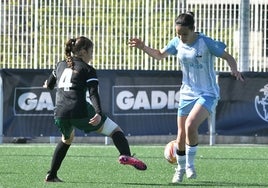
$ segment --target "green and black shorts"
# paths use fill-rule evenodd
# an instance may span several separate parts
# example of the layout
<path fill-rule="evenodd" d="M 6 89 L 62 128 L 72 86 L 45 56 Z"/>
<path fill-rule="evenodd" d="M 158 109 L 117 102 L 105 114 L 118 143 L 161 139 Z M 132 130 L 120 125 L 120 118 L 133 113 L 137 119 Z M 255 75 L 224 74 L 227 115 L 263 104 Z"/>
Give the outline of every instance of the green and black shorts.
<path fill-rule="evenodd" d="M 95 116 L 95 111 L 92 105 L 88 104 L 88 108 L 89 116 L 85 118 L 77 119 L 69 119 L 55 118 L 55 124 L 59 129 L 62 134 L 63 134 L 65 139 L 69 139 L 72 132 L 74 128 L 80 129 L 86 133 L 97 131 L 103 124 L 107 118 L 107 116 L 103 114 L 100 122 L 98 125 L 94 126 L 90 124 L 89 123 L 90 119 Z"/>

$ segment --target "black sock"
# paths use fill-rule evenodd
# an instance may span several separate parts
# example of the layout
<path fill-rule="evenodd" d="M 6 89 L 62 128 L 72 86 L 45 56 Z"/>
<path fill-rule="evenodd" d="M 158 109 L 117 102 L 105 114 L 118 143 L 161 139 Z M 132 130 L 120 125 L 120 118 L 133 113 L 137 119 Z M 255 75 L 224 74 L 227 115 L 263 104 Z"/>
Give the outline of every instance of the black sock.
<path fill-rule="evenodd" d="M 57 172 L 59 169 L 63 160 L 65 157 L 68 150 L 70 146 L 71 145 L 66 144 L 61 141 L 57 144 L 57 145 L 54 151 L 54 152 L 51 164 L 51 168 L 49 172 L 49 176 L 52 178 L 55 178 L 57 176 Z"/>
<path fill-rule="evenodd" d="M 118 150 L 121 156 L 122 155 L 126 155 L 130 156 L 131 154 L 129 146 L 128 141 L 125 136 L 123 132 L 119 131 L 115 132 L 112 136 L 113 142 L 116 147 Z"/>

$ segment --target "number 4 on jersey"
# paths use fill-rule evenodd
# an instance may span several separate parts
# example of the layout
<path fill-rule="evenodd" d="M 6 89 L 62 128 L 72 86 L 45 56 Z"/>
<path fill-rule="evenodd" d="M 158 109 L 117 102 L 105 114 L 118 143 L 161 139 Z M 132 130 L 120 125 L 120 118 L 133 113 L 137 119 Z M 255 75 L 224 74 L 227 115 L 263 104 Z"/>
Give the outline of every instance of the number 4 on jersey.
<path fill-rule="evenodd" d="M 71 86 L 72 86 L 71 79 L 73 70 L 72 72 L 72 69 L 68 68 L 66 68 L 63 72 L 60 78 L 58 86 L 60 88 L 64 88 L 64 91 L 69 91 Z"/>

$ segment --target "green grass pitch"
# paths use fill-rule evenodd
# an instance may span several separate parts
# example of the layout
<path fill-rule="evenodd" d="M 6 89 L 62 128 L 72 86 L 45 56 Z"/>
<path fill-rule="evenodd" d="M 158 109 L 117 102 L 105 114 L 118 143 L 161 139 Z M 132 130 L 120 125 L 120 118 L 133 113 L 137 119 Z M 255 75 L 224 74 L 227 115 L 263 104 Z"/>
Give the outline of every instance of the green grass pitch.
<path fill-rule="evenodd" d="M 74 143 L 71 147 L 57 175 L 65 182 L 61 183 L 45 183 L 44 178 L 49 167 L 55 144 L 4 144 L 0 145 L 0 188 L 48 188 L 52 187 L 67 188 L 126 188 L 130 187 L 141 188 L 159 188 L 179 186 L 186 187 L 268 187 L 268 147 L 264 145 L 232 145 L 200 146 L 196 158 L 196 167 L 198 178 L 194 180 L 185 179 L 180 185 L 174 185 L 170 184 L 176 165 L 169 164 L 163 156 L 164 145 L 137 145 L 131 146 L 132 152 L 146 163 L 149 168 L 145 171 L 139 171 L 132 167 L 125 165 L 121 165 L 117 162 L 118 156 L 117 151 L 113 145 L 101 145 L 79 144 Z"/>

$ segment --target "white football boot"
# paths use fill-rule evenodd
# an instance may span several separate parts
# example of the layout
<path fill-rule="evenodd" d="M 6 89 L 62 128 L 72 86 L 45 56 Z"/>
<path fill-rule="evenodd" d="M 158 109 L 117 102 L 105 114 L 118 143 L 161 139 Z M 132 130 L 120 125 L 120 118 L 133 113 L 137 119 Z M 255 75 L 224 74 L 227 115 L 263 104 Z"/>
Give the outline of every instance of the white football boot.
<path fill-rule="evenodd" d="M 185 169 L 181 169 L 175 168 L 175 172 L 172 180 L 172 183 L 178 183 L 182 182 L 184 174 L 185 174 Z"/>
<path fill-rule="evenodd" d="M 194 167 L 190 167 L 192 168 L 186 168 L 186 177 L 189 179 L 196 179 L 197 177 L 197 175 Z"/>

